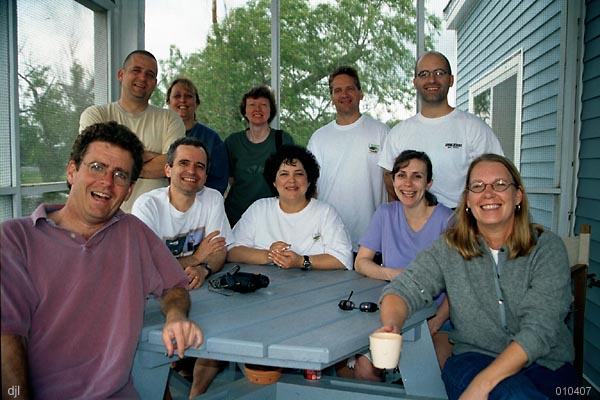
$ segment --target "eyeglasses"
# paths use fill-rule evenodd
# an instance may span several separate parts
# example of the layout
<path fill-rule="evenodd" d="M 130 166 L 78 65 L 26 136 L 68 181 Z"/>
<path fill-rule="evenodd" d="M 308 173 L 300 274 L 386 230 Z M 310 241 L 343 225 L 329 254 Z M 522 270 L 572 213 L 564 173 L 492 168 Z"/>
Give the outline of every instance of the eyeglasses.
<path fill-rule="evenodd" d="M 507 190 L 511 185 L 517 188 L 518 186 L 516 184 L 500 179 L 490 184 L 485 183 L 480 181 L 476 181 L 469 184 L 467 187 L 468 190 L 475 193 L 482 193 L 488 187 L 486 186 L 491 186 L 495 192 L 503 192 Z"/>
<path fill-rule="evenodd" d="M 360 303 L 358 307 L 356 307 L 354 302 L 350 301 L 351 296 L 354 294 L 352 290 L 347 300 L 341 300 L 337 306 L 342 310 L 347 311 L 355 309 L 359 309 L 362 312 L 376 312 L 378 309 L 378 304 L 371 302 L 366 302 Z"/>
<path fill-rule="evenodd" d="M 108 172 L 107 166 L 105 164 L 98 162 L 87 163 L 83 161 L 81 162 L 87 166 L 90 174 L 95 178 L 100 179 L 105 177 Z M 128 174 L 123 171 L 119 170 L 115 170 L 112 175 L 114 183 L 119 186 L 128 186 L 130 183 L 130 178 Z"/>
<path fill-rule="evenodd" d="M 441 69 L 437 69 L 433 71 L 423 70 L 417 73 L 417 77 L 423 79 L 429 78 L 432 75 L 437 78 L 442 77 L 447 75 L 449 73 L 445 70 Z"/>

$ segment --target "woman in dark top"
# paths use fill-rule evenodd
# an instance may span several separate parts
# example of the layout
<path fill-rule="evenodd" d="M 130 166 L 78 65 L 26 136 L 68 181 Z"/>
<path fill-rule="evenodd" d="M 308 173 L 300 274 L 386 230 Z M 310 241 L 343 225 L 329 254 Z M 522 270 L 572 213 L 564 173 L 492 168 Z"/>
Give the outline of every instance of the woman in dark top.
<path fill-rule="evenodd" d="M 267 85 L 261 85 L 253 88 L 243 96 L 240 106 L 240 112 L 248 123 L 248 128 L 243 131 L 232 133 L 225 141 L 229 160 L 230 188 L 225 200 L 225 207 L 228 218 L 233 227 L 249 206 L 255 201 L 272 195 L 270 186 L 263 177 L 264 164 L 267 158 L 283 144 L 294 144 L 292 137 L 286 132 L 279 130 L 272 129 L 269 124 L 277 114 L 277 108 L 272 90 Z"/>

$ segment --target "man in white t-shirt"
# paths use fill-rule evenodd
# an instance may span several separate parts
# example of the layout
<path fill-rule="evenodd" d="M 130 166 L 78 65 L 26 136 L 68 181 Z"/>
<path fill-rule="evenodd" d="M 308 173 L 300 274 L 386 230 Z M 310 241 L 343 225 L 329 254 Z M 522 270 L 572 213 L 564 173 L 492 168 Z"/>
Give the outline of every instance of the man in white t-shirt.
<path fill-rule="evenodd" d="M 358 252 L 358 239 L 366 230 L 374 211 L 385 199 L 385 189 L 378 163 L 379 154 L 389 130 L 388 126 L 360 112 L 360 102 L 364 97 L 357 71 L 352 67 L 340 66 L 329 77 L 329 87 L 333 104 L 337 110 L 336 119 L 314 132 L 308 143 L 308 148 L 316 157 L 321 169 L 317 192 L 318 199 L 333 205 L 340 215 L 351 237 L 354 252 Z"/>
<path fill-rule="evenodd" d="M 450 208 L 456 207 L 464 190 L 467 170 L 472 160 L 484 153 L 504 154 L 497 137 L 489 126 L 478 117 L 450 106 L 447 97 L 449 89 L 454 84 L 454 79 L 449 62 L 443 54 L 431 50 L 420 57 L 416 64 L 413 84 L 419 94 L 421 103 L 421 112 L 397 125 L 390 131 L 379 160 L 379 165 L 385 170 L 384 174 L 389 199 L 396 199 L 390 174 L 395 158 L 404 150 L 414 150 L 426 152 L 433 164 L 433 184 L 430 191 L 437 196 L 438 201 Z"/>
<path fill-rule="evenodd" d="M 226 258 L 226 245 L 234 242 L 233 235 L 225 212 L 223 198 L 219 191 L 205 186 L 210 161 L 205 144 L 193 137 L 184 137 L 175 141 L 169 148 L 167 154 L 167 163 L 164 167 L 166 176 L 171 179 L 168 187 L 155 189 L 140 196 L 133 205 L 132 213 L 148 225 L 164 242 L 177 259 L 187 275 L 190 290 L 199 288 L 211 274 L 221 270 Z M 196 359 L 190 399 L 204 392 L 221 367 L 221 362 L 213 360 Z"/>

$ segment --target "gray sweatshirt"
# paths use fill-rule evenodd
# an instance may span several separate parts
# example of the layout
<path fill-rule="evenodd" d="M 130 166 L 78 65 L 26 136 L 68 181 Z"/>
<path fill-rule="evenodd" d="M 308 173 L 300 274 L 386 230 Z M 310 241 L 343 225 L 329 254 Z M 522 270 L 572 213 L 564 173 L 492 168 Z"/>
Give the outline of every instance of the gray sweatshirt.
<path fill-rule="evenodd" d="M 568 362 L 572 362 L 574 357 L 572 337 L 564 321 L 572 300 L 570 281 L 570 272 L 566 250 L 561 239 L 551 231 L 544 231 L 529 255 L 508 260 L 508 250 L 503 247 L 499 250 L 497 266 L 487 244 L 480 238 L 480 245 L 483 255 L 467 261 L 455 250 L 449 247 L 443 236 L 419 254 L 406 270 L 384 288 L 382 295 L 395 294 L 404 299 L 411 313 L 431 303 L 434 295 L 445 289 L 450 300 L 450 318 L 455 328 L 450 334 L 450 339 L 454 344 L 453 353 L 478 352 L 495 357 L 505 349 L 511 341 L 518 342 L 528 355 L 528 365 L 534 362 L 554 370 Z"/>

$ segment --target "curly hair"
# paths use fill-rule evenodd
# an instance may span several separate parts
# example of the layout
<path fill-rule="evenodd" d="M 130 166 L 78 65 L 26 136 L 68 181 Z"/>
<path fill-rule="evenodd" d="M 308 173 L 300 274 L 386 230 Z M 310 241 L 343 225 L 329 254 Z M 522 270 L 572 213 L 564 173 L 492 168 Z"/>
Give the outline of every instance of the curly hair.
<path fill-rule="evenodd" d="M 131 182 L 136 182 L 141 173 L 143 166 L 143 161 L 144 145 L 134 133 L 129 128 L 114 121 L 99 123 L 91 125 L 84 129 L 74 142 L 70 156 L 70 160 L 74 162 L 77 170 L 78 170 L 90 144 L 97 141 L 109 143 L 129 152 L 133 160 L 133 167 L 131 173 Z"/>
<path fill-rule="evenodd" d="M 272 193 L 276 196 L 278 194 L 276 188 L 271 184 L 275 181 L 277 173 L 282 163 L 295 166 L 297 161 L 301 163 L 306 172 L 307 178 L 309 185 L 305 194 L 306 199 L 312 198 L 316 191 L 316 185 L 320 174 L 318 162 L 314 156 L 310 151 L 303 147 L 295 145 L 283 145 L 277 152 L 272 154 L 265 162 L 264 170 L 263 174 L 267 182 L 271 188 Z"/>
<path fill-rule="evenodd" d="M 248 98 L 256 99 L 263 98 L 268 99 L 270 104 L 270 115 L 268 121 L 269 123 L 274 119 L 277 114 L 277 107 L 274 93 L 269 86 L 263 84 L 258 86 L 253 87 L 250 91 L 244 94 L 240 103 L 239 108 L 240 112 L 244 119 L 249 120 L 246 116 L 246 102 Z"/>

